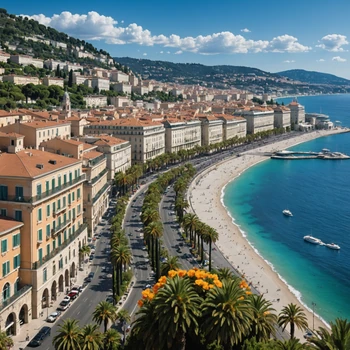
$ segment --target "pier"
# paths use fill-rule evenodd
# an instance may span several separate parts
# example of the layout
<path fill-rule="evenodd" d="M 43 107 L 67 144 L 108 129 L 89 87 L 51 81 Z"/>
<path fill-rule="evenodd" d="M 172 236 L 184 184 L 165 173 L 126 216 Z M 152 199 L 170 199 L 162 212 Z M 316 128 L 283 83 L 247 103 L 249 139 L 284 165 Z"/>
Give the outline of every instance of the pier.
<path fill-rule="evenodd" d="M 324 149 L 320 152 L 316 152 L 308 151 L 310 152 L 290 151 L 285 150 L 281 151 L 278 151 L 271 155 L 271 159 L 294 160 L 314 159 L 329 160 L 345 160 L 350 159 L 350 156 L 347 155 L 339 152 L 332 152 L 327 149 Z"/>

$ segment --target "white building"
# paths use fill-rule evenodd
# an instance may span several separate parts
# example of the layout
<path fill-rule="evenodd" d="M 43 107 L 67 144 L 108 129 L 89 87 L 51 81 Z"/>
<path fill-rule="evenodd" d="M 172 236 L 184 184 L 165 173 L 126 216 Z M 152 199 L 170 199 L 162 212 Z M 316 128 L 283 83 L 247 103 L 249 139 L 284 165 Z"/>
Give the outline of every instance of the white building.
<path fill-rule="evenodd" d="M 303 106 L 297 102 L 296 98 L 295 100 L 294 100 L 287 106 L 290 108 L 291 116 L 291 123 L 292 129 L 299 129 L 296 127 L 295 126 L 301 123 L 305 123 L 305 110 L 304 106 Z"/>
<path fill-rule="evenodd" d="M 213 116 L 209 115 L 198 115 L 198 118 L 201 122 L 201 136 L 202 146 L 205 146 L 223 141 L 223 121 Z"/>
<path fill-rule="evenodd" d="M 32 65 L 37 68 L 43 68 L 43 60 L 41 59 L 33 58 L 32 56 L 22 55 L 11 55 L 10 57 L 10 61 L 24 66 Z"/>
<path fill-rule="evenodd" d="M 217 118 L 222 120 L 223 122 L 223 140 L 227 140 L 235 137 L 239 138 L 244 137 L 246 137 L 247 131 L 247 122 L 245 118 L 238 116 L 227 115 L 223 114 L 224 115 L 220 114 L 219 115 L 215 115 Z"/>
<path fill-rule="evenodd" d="M 83 99 L 85 102 L 87 107 L 100 107 L 107 106 L 107 96 L 101 95 L 89 95 L 85 97 L 83 97 Z"/>
<path fill-rule="evenodd" d="M 109 90 L 110 84 L 109 79 L 107 78 L 96 77 L 92 77 L 91 80 L 91 87 L 93 88 L 97 87 L 99 91 L 104 90 Z"/>
<path fill-rule="evenodd" d="M 123 82 L 128 83 L 129 81 L 129 75 L 124 73 L 120 71 L 115 70 L 110 72 L 110 78 L 111 82 Z"/>
<path fill-rule="evenodd" d="M 284 106 L 279 106 L 274 108 L 274 127 L 277 128 L 282 128 L 286 129 L 291 127 L 291 113 L 290 109 Z"/>
<path fill-rule="evenodd" d="M 243 116 L 247 121 L 247 134 L 253 134 L 264 131 L 273 130 L 274 126 L 274 112 L 272 108 L 263 107 L 262 105 L 258 107 L 254 107 L 250 109 L 246 109 L 235 112 L 235 116 Z"/>
<path fill-rule="evenodd" d="M 113 90 L 119 92 L 123 92 L 129 94 L 131 94 L 132 90 L 132 85 L 127 83 L 121 82 L 123 83 L 119 83 L 113 84 Z"/>

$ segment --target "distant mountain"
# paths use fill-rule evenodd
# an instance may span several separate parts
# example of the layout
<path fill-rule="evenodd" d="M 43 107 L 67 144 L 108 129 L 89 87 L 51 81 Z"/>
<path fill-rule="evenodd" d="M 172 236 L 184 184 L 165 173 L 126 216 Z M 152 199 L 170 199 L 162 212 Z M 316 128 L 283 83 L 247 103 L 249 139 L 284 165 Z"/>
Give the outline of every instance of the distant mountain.
<path fill-rule="evenodd" d="M 313 71 L 308 71 L 300 69 L 295 69 L 293 70 L 289 70 L 276 73 L 290 79 L 311 84 L 317 84 L 338 85 L 350 85 L 350 80 L 343 78 L 330 74 Z"/>
<path fill-rule="evenodd" d="M 185 84 L 190 84 L 202 82 L 206 82 L 216 85 L 222 83 L 223 77 L 235 78 L 234 77 L 250 76 L 254 76 L 254 75 L 267 78 L 275 78 L 279 76 L 273 73 L 269 73 L 256 68 L 237 66 L 224 65 L 212 66 L 206 66 L 201 64 L 189 63 L 176 63 L 164 61 L 154 61 L 146 59 L 138 59 L 127 57 L 114 57 L 115 60 L 121 64 L 126 65 L 135 73 L 142 76 L 145 79 L 154 79 L 158 81 L 169 82 L 177 82 Z"/>

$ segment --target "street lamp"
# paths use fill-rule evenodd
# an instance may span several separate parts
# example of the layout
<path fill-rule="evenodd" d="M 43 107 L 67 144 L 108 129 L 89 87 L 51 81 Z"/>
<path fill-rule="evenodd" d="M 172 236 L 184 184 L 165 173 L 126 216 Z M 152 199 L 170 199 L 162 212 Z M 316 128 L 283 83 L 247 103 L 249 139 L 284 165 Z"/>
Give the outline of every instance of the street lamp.
<path fill-rule="evenodd" d="M 314 330 L 314 311 L 316 304 L 317 303 L 312 302 L 312 306 L 313 316 L 313 332 Z"/>

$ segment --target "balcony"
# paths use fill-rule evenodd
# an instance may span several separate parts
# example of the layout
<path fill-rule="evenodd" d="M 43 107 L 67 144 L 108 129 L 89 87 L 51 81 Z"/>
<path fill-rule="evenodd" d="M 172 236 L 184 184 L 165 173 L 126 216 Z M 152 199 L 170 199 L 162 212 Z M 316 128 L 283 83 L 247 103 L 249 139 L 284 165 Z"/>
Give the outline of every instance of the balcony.
<path fill-rule="evenodd" d="M 71 243 L 87 228 L 87 224 L 82 224 L 76 231 L 65 240 L 62 244 L 47 255 L 42 259 L 37 261 L 32 264 L 32 269 L 35 270 L 39 269 L 42 266 L 50 260 L 55 257 L 64 249 Z"/>
<path fill-rule="evenodd" d="M 92 185 L 94 184 L 107 173 L 108 169 L 107 168 L 103 170 L 100 174 L 96 176 L 90 181 L 88 181 L 88 185 Z"/>
<path fill-rule="evenodd" d="M 110 186 L 109 182 L 108 184 L 107 182 L 99 191 L 94 197 L 92 202 L 95 203 L 100 197 Z"/>
<path fill-rule="evenodd" d="M 64 211 L 65 209 L 66 211 L 67 205 L 64 205 L 60 208 L 58 208 L 53 211 L 53 215 L 56 216 L 60 213 Z"/>
<path fill-rule="evenodd" d="M 4 301 L 3 300 L 0 304 L 0 312 L 2 311 L 8 306 L 14 302 L 25 293 L 31 289 L 32 289 L 32 286 L 30 285 L 26 285 L 15 293 L 14 295 Z"/>
<path fill-rule="evenodd" d="M 60 232 L 61 231 L 70 224 L 71 221 L 67 220 L 65 221 L 59 225 L 54 228 L 51 229 L 52 236 L 53 235 L 54 235 Z"/>
<path fill-rule="evenodd" d="M 96 165 L 106 158 L 104 154 L 101 155 L 95 158 L 88 161 L 88 165 L 86 166 L 91 167 L 92 167 Z"/>

